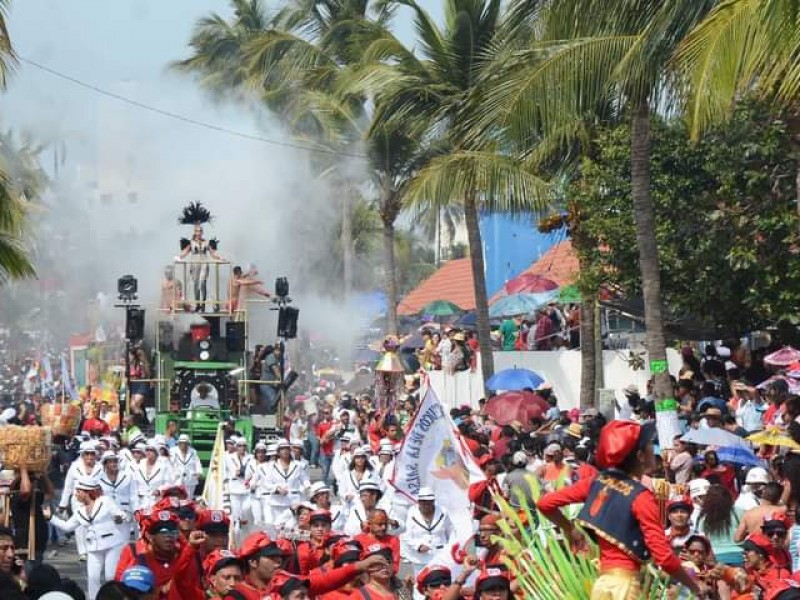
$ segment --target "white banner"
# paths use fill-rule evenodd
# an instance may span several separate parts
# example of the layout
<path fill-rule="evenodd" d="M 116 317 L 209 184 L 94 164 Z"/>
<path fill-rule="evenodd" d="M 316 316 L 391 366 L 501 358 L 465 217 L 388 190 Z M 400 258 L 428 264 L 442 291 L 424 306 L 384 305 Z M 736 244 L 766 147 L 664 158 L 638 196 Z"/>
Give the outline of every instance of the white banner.
<path fill-rule="evenodd" d="M 486 478 L 459 436 L 454 423 L 432 387 L 428 386 L 418 412 L 409 426 L 403 443 L 396 458 L 391 483 L 400 493 L 415 501 L 421 487 L 433 488 L 437 504 L 448 513 L 456 531 L 468 537 L 473 531 L 468 491 L 469 485 Z"/>

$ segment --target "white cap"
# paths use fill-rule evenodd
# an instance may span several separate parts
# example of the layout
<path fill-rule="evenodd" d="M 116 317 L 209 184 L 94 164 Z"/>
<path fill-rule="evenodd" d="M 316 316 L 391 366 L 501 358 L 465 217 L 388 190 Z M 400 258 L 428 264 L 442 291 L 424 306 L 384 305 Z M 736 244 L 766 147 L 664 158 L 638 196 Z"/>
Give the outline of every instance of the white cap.
<path fill-rule="evenodd" d="M 178 438 L 178 443 L 190 443 L 190 439 L 188 435 L 186 434 L 180 434 Z"/>
<path fill-rule="evenodd" d="M 119 460 L 119 457 L 112 451 L 107 451 L 105 452 L 104 452 L 101 458 L 101 462 L 104 463 L 109 460 Z"/>
<path fill-rule="evenodd" d="M 92 453 L 97 453 L 97 449 L 95 444 L 91 442 L 82 442 L 79 447 L 79 454 Z"/>
<path fill-rule="evenodd" d="M 268 456 L 277 454 L 278 447 L 277 443 L 271 443 L 267 445 L 267 454 Z"/>
<path fill-rule="evenodd" d="M 528 462 L 528 457 L 525 452 L 520 450 L 515 452 L 512 457 L 512 463 L 516 466 L 525 466 Z"/>
<path fill-rule="evenodd" d="M 689 487 L 690 495 L 693 499 L 698 496 L 702 496 L 706 494 L 711 484 L 707 479 L 699 478 L 698 479 L 694 479 L 689 482 Z"/>
<path fill-rule="evenodd" d="M 370 479 L 368 479 L 360 484 L 358 488 L 359 493 L 367 491 L 374 491 L 381 492 L 380 485 L 379 487 L 378 483 Z"/>
<path fill-rule="evenodd" d="M 96 490 L 101 488 L 99 481 L 96 478 L 83 476 L 78 478 L 75 488 L 77 490 L 91 491 Z"/>
<path fill-rule="evenodd" d="M 367 457 L 368 453 L 364 447 L 365 446 L 360 446 L 354 450 L 352 454 L 353 458 L 358 457 Z"/>
<path fill-rule="evenodd" d="M 146 448 L 146 443 L 143 441 L 139 441 L 131 447 L 131 451 L 135 451 L 144 452 Z"/>
<path fill-rule="evenodd" d="M 330 493 L 330 489 L 323 481 L 318 481 L 311 485 L 309 492 L 310 498 L 313 499 L 317 494 L 321 493 L 326 492 Z"/>
<path fill-rule="evenodd" d="M 242 446 L 246 447 L 248 444 L 247 445 L 247 440 L 243 437 L 237 437 L 235 440 L 235 444 L 238 446 Z"/>
<path fill-rule="evenodd" d="M 266 451 L 268 449 L 267 445 L 264 441 L 260 441 L 255 444 L 254 449 L 256 451 L 262 450 Z"/>
<path fill-rule="evenodd" d="M 302 440 L 298 439 L 292 439 L 290 442 L 291 447 L 294 448 L 304 448 L 304 444 Z"/>
<path fill-rule="evenodd" d="M 391 444 L 389 445 L 381 444 L 379 450 L 378 454 L 381 455 L 385 454 L 394 455 L 395 453 L 394 448 Z"/>
<path fill-rule="evenodd" d="M 747 473 L 745 481 L 746 484 L 767 484 L 770 480 L 769 475 L 765 469 L 760 467 L 752 467 Z"/>
<path fill-rule="evenodd" d="M 286 439 L 284 438 L 280 438 L 277 442 L 277 447 L 278 449 L 285 448 L 290 448 L 291 446 L 290 442 Z"/>
<path fill-rule="evenodd" d="M 418 500 L 426 501 L 430 501 L 435 500 L 435 494 L 433 490 L 429 487 L 420 487 L 418 494 Z"/>
<path fill-rule="evenodd" d="M 346 433 L 343 433 L 339 438 L 340 443 L 349 444 L 351 440 L 350 435 Z"/>
<path fill-rule="evenodd" d="M 15 409 L 11 408 L 6 408 L 0 415 L 0 419 L 6 423 L 15 418 L 17 414 Z"/>
<path fill-rule="evenodd" d="M 152 450 L 157 452 L 158 450 L 158 443 L 153 439 L 146 441 L 144 448 L 146 450 Z"/>

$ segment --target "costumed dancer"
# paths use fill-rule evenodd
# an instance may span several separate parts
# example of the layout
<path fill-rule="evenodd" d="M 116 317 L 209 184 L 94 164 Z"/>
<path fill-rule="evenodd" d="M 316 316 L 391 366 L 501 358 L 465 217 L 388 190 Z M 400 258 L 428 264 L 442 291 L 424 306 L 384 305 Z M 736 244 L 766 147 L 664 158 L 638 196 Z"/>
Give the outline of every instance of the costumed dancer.
<path fill-rule="evenodd" d="M 129 517 L 110 498 L 103 496 L 102 489 L 98 479 L 81 477 L 75 485 L 75 495 L 79 504 L 78 508 L 67 521 L 51 515 L 50 521 L 55 527 L 67 533 L 75 531 L 79 528 L 84 528 L 87 554 L 87 570 L 88 598 L 95 598 L 103 582 L 113 580 L 121 552 L 128 540 L 119 527 Z"/>
<path fill-rule="evenodd" d="M 209 257 L 218 260 L 222 260 L 217 253 L 218 241 L 214 239 L 208 240 L 204 239 L 203 224 L 212 222 L 213 218 L 210 212 L 198 202 L 194 202 L 185 207 L 179 218 L 179 223 L 185 225 L 193 225 L 194 229 L 191 239 L 181 238 L 180 243 L 181 251 L 177 260 L 189 259 L 189 274 L 192 281 L 196 312 L 203 312 L 207 309 L 205 305 L 207 298 L 207 282 L 210 270 Z"/>
<path fill-rule="evenodd" d="M 195 490 L 202 472 L 202 465 L 196 450 L 190 446 L 190 441 L 189 436 L 185 434 L 179 435 L 177 445 L 170 450 L 173 473 L 181 484 L 185 487 L 189 498 L 194 498 Z"/>
<path fill-rule="evenodd" d="M 66 476 L 61 499 L 58 506 L 61 513 L 65 512 L 68 506 L 74 515 L 80 504 L 74 494 L 78 480 L 82 478 L 98 478 L 102 471 L 102 467 L 97 461 L 97 452 L 95 444 L 91 442 L 81 442 L 79 449 L 79 456 L 70 466 Z M 75 532 L 76 545 L 79 558 L 82 562 L 87 559 L 85 539 L 85 530 L 79 527 Z"/>
<path fill-rule="evenodd" d="M 658 504 L 653 492 L 640 483 L 641 477 L 656 466 L 653 445 L 656 425 L 652 422 L 641 424 L 631 421 L 617 420 L 606 425 L 601 431 L 596 454 L 596 462 L 602 470 L 596 480 L 585 479 L 565 488 L 544 495 L 537 504 L 539 511 L 561 529 L 573 543 L 580 544 L 584 541 L 582 532 L 559 509 L 570 504 L 585 503 L 576 520 L 596 536 L 600 551 L 600 575 L 592 587 L 591 600 L 626 600 L 639 597 L 641 592 L 640 569 L 643 563 L 651 559 L 676 581 L 698 596 L 702 593 L 697 582 L 682 568 L 680 559 L 674 554 L 666 537 L 660 517 Z"/>

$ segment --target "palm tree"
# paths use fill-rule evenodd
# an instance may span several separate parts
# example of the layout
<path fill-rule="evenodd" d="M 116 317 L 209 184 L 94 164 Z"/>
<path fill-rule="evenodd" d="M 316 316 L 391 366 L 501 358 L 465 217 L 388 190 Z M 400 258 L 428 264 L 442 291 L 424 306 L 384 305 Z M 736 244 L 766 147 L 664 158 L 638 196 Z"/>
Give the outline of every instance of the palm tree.
<path fill-rule="evenodd" d="M 548 138 L 565 141 L 575 134 L 574 126 L 604 102 L 608 102 L 631 121 L 631 171 L 632 197 L 645 307 L 646 342 L 655 379 L 657 401 L 671 399 L 673 391 L 668 372 L 662 369 L 666 363 L 666 348 L 662 316 L 660 266 L 655 236 L 656 221 L 650 194 L 650 110 L 667 107 L 675 94 L 675 75 L 670 65 L 677 47 L 717 3 L 712 0 L 679 0 L 672 2 L 653 0 L 626 0 L 610 3 L 599 0 L 561 0 L 557 2 L 526 2 L 517 13 L 520 31 L 530 36 L 527 49 L 507 59 L 503 78 L 494 89 L 494 94 L 484 102 L 481 127 L 499 127 L 522 139 L 529 136 L 528 131 L 542 129 Z M 672 405 L 659 402 L 660 410 Z M 537 26 L 523 26 L 535 20 Z"/>
<path fill-rule="evenodd" d="M 416 172 L 403 193 L 404 201 L 414 206 L 429 205 L 435 208 L 457 204 L 462 205 L 468 236 L 475 294 L 479 343 L 481 348 L 481 363 L 484 379 L 494 372 L 482 243 L 479 225 L 479 211 L 525 211 L 543 205 L 548 187 L 527 169 L 524 158 L 502 140 L 490 135 L 472 137 L 468 125 L 482 99 L 491 90 L 479 85 L 500 43 L 501 0 L 446 0 L 444 24 L 441 28 L 415 0 L 397 1 L 412 9 L 418 36 L 414 51 L 407 48 L 388 30 L 374 40 L 364 52 L 364 64 L 349 82 L 350 89 L 375 95 L 375 111 L 371 131 L 388 126 L 447 149 L 432 157 Z"/>

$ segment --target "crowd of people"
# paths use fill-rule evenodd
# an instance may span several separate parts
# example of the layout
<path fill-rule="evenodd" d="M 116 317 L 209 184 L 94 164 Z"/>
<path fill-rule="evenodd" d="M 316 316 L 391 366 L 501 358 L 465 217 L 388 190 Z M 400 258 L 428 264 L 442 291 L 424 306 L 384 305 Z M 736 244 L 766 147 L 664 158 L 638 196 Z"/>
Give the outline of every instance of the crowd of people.
<path fill-rule="evenodd" d="M 87 598 L 231 599 L 269 598 L 433 598 L 437 599 L 530 597 L 501 534 L 512 523 L 554 535 L 582 554 L 599 545 L 599 568 L 591 598 L 638 598 L 640 567 L 651 560 L 671 577 L 669 597 L 800 599 L 800 455 L 786 449 L 800 443 L 800 397 L 790 394 L 785 378 L 775 377 L 764 386 L 744 374 L 759 371 L 754 365 L 740 364 L 727 347 L 710 347 L 703 357 L 684 349 L 684 365 L 673 383 L 685 431 L 718 429 L 742 438 L 771 427 L 787 440 L 786 446 L 760 445 L 746 462 L 713 445 L 700 446 L 681 439 L 655 440 L 654 401 L 649 390 L 622 389 L 614 415 L 601 415 L 595 408 L 563 410 L 548 386 L 536 391 L 551 409 L 525 423 L 487 413 L 486 402 L 449 410 L 463 443 L 485 478 L 471 483 L 465 495 L 473 517 L 473 533 L 459 531 L 434 490 L 423 486 L 413 499 L 397 493 L 392 483 L 395 461 L 421 402 L 419 382 L 407 385 L 407 395 L 391 410 L 379 410 L 372 395 L 313 389 L 287 411 L 282 437 L 251 440 L 237 431 L 234 420 L 223 425 L 225 450 L 220 458 L 221 506 L 212 506 L 200 490 L 205 471 L 189 438 L 173 420 L 164 435 L 149 436 L 128 416 L 114 432 L 101 405 L 88 412 L 77 438 L 56 443 L 51 473 L 17 472 L 10 486 L 10 528 L 0 530 L 0 585 L 31 598 L 72 585 L 47 575 L 45 551 L 53 535 L 74 535 L 79 558 L 86 561 Z M 32 526 L 39 544 L 25 566 L 15 556 L 15 547 L 27 548 Z"/>

